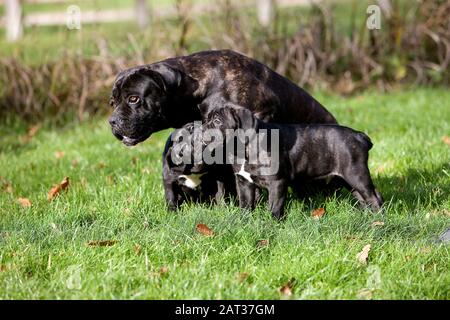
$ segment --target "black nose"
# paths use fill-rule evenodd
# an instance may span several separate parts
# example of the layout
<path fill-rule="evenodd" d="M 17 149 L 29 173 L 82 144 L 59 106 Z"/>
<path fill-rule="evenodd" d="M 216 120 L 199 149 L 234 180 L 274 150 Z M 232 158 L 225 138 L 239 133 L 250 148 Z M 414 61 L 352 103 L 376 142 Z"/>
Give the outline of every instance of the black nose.
<path fill-rule="evenodd" d="M 112 115 L 109 119 L 109 123 L 111 126 L 115 126 L 117 122 L 117 119 L 113 116 Z"/>

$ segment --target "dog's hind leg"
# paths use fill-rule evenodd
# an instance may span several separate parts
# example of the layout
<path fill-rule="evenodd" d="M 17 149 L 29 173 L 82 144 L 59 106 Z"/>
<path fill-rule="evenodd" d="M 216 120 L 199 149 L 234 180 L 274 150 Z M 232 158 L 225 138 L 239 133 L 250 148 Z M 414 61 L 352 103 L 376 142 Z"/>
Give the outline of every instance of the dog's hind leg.
<path fill-rule="evenodd" d="M 348 184 L 352 190 L 353 194 L 362 205 L 368 206 L 375 212 L 379 212 L 383 204 L 383 200 L 379 192 L 375 188 L 371 178 L 370 173 L 366 165 L 365 165 L 350 171 L 346 173 L 343 178 Z"/>

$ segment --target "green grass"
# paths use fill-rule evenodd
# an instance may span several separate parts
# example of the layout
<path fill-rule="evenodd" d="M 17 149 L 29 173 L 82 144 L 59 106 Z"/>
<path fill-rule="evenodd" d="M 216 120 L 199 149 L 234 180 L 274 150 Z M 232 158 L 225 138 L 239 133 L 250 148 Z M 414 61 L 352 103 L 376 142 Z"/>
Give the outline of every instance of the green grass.
<path fill-rule="evenodd" d="M 326 199 L 319 197 L 307 202 L 291 199 L 285 223 L 276 223 L 262 205 L 251 215 L 243 215 L 236 206 L 207 207 L 187 205 L 178 214 L 166 213 L 161 180 L 161 154 L 168 131 L 155 134 L 146 142 L 132 149 L 125 148 L 110 133 L 105 119 L 58 129 L 46 126 L 28 143 L 21 143 L 17 137 L 25 133 L 25 127 L 15 121 L 0 127 L 0 175 L 11 182 L 14 193 L 0 192 L 0 299 L 145 298 L 280 299 L 279 288 L 295 277 L 292 298 L 358 299 L 362 289 L 371 289 L 373 299 L 450 299 L 450 247 L 436 242 L 436 237 L 449 226 L 450 195 L 450 148 L 442 140 L 442 136 L 450 134 L 450 93 L 443 89 L 420 89 L 412 91 L 383 94 L 369 92 L 352 98 L 343 98 L 322 94 L 316 95 L 338 118 L 341 123 L 367 132 L 375 143 L 370 155 L 370 166 L 375 183 L 387 201 L 386 215 L 376 215 L 357 209 L 354 200 L 347 193 Z M 45 199 L 52 184 L 60 182 L 65 175 L 71 178 L 70 190 L 50 203 Z M 368 265 L 359 265 L 354 257 L 367 244 L 371 244 Z M 196 233 L 195 225 L 203 222 L 216 232 L 212 238 Z M 116 244 L 109 247 L 91 247 L 86 244 L 93 240 L 116 240 Z M 311 210 L 323 206 L 328 211 L 318 222 L 310 217 Z M 29 209 L 22 208 L 15 200 L 19 197 L 29 198 L 33 204 Z M 270 245 L 258 249 L 257 241 L 268 238 Z M 65 151 L 65 157 L 58 159 L 53 155 L 57 151 Z M 248 277 L 240 283 L 238 274 L 248 272 Z M 385 222 L 384 226 L 371 227 L 376 220 Z M 77 167 L 71 164 L 73 160 L 79 161 Z M 161 267 L 169 270 L 160 275 Z"/>

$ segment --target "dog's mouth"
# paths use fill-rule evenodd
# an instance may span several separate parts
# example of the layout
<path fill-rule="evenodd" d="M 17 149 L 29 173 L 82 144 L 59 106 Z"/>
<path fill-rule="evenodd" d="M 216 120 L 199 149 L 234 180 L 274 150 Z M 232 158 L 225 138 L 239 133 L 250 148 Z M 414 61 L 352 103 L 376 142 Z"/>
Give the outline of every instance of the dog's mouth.
<path fill-rule="evenodd" d="M 124 145 L 129 146 L 134 146 L 143 140 L 140 139 L 138 138 L 132 138 L 125 136 L 123 136 L 121 140 Z"/>
<path fill-rule="evenodd" d="M 133 146 L 137 145 L 138 143 L 142 142 L 148 138 L 152 134 L 145 135 L 147 136 L 142 136 L 135 138 L 133 138 L 116 133 L 113 135 L 125 145 L 130 147 Z"/>

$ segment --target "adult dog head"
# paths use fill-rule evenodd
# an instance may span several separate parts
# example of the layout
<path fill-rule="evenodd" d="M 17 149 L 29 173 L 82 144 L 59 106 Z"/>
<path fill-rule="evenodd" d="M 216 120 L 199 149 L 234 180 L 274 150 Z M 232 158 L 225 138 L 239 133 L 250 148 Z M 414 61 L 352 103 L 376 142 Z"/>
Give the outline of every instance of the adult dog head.
<path fill-rule="evenodd" d="M 168 118 L 171 117 L 171 99 L 179 87 L 182 79 L 181 73 L 175 69 L 164 65 L 160 65 L 155 68 L 151 68 L 147 66 L 132 68 L 119 73 L 114 84 L 110 100 L 110 104 L 114 109 L 109 121 L 113 134 L 127 146 L 131 146 L 143 141 L 149 137 L 152 133 L 172 126 Z"/>

